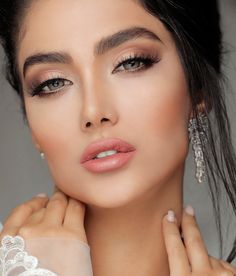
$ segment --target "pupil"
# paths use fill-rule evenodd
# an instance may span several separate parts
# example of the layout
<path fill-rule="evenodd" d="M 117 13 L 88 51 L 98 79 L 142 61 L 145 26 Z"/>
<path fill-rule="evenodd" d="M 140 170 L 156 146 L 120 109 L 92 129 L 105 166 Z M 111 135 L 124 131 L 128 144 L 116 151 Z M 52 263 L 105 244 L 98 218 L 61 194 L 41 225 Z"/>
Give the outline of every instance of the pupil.
<path fill-rule="evenodd" d="M 134 66 L 139 64 L 139 62 L 135 61 L 131 61 L 130 65 L 132 66 L 130 67 L 136 67 Z"/>
<path fill-rule="evenodd" d="M 53 83 L 54 88 L 55 87 L 58 87 L 60 83 L 59 80 L 55 80 Z"/>
<path fill-rule="evenodd" d="M 132 61 L 129 61 L 131 62 L 127 63 L 125 67 L 127 68 L 125 69 L 131 69 L 138 68 L 140 65 L 140 61 L 134 61 L 136 60 Z"/>

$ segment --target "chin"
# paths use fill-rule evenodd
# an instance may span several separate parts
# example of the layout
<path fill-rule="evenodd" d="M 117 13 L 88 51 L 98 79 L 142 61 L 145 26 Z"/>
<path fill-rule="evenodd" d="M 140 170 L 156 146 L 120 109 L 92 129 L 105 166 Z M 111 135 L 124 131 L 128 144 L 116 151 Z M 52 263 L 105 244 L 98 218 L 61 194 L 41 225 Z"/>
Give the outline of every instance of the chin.
<path fill-rule="evenodd" d="M 96 180 L 90 181 L 85 183 L 91 183 L 88 185 L 86 185 L 86 191 L 84 188 L 84 192 L 83 196 L 85 204 L 92 208 L 101 209 L 105 209 L 122 208 L 132 206 L 137 206 L 144 199 L 144 195 L 149 195 L 151 191 L 157 187 L 157 175 L 153 173 L 153 179 L 147 177 L 138 175 L 137 172 L 130 174 L 130 171 L 126 171 L 121 174 L 118 174 L 111 176 L 104 177 L 104 175 L 100 178 L 96 176 Z"/>
<path fill-rule="evenodd" d="M 97 175 L 91 175 L 83 178 L 80 174 L 79 181 L 73 180 L 75 181 L 65 181 L 65 179 L 62 184 L 59 188 L 67 195 L 76 199 L 93 208 L 102 208 L 106 209 L 119 208 L 128 205 L 133 202 L 144 193 L 146 188 L 144 184 L 148 185 L 148 183 L 145 179 L 141 179 L 133 174 L 134 173 L 130 174 L 130 170 L 119 173 L 113 173 Z M 71 185 L 64 185 L 63 183 L 71 183 Z"/>

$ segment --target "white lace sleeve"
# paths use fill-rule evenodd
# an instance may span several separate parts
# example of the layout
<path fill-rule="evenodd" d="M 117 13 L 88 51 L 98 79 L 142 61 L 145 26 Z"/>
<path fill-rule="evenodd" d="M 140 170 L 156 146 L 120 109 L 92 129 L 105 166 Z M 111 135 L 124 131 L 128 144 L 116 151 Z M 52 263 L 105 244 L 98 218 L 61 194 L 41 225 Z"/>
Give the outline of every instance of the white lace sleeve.
<path fill-rule="evenodd" d="M 37 276 L 41 275 L 46 276 L 57 276 L 56 274 L 48 270 L 44 269 L 38 267 L 38 261 L 36 257 L 30 256 L 28 254 L 25 250 L 25 243 L 22 237 L 18 236 L 13 237 L 8 235 L 4 236 L 1 242 L 0 253 L 0 275 L 3 276 L 19 275 L 20 276 Z"/>
<path fill-rule="evenodd" d="M 43 237 L 24 240 L 19 236 L 12 237 L 10 236 L 4 236 L 0 250 L 0 276 L 56 276 L 92 276 L 93 274 L 90 253 L 90 248 L 88 244 L 79 240 L 48 237 Z"/>

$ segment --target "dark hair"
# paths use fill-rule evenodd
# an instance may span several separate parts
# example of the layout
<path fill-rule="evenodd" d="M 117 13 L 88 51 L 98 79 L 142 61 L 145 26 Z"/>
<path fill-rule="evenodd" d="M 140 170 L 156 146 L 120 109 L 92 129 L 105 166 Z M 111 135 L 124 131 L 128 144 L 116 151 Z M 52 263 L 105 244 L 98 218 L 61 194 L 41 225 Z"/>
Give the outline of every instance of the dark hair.
<path fill-rule="evenodd" d="M 221 201 L 225 195 L 235 215 L 236 213 L 236 159 L 231 140 L 231 131 L 225 103 L 223 87 L 223 76 L 221 71 L 222 47 L 222 36 L 220 26 L 220 22 L 219 9 L 217 0 L 200 0 L 196 1 L 176 0 L 139 0 L 140 5 L 148 12 L 159 19 L 165 26 L 171 34 L 176 44 L 188 83 L 194 116 L 197 120 L 197 125 L 199 132 L 205 133 L 205 140 L 201 140 L 206 166 L 207 178 L 209 185 L 209 189 L 213 204 L 217 226 L 219 232 L 221 259 L 222 257 L 222 230 Z M 18 38 L 23 15 L 27 6 L 32 0 L 10 0 L 0 4 L 1 13 L 0 16 L 0 38 L 7 57 L 6 74 L 8 80 L 11 85 L 21 97 L 22 101 L 23 114 L 25 115 L 25 109 L 22 88 L 19 78 L 16 56 Z M 204 130 L 199 118 L 201 111 L 199 107 L 204 102 L 204 113 L 206 114 L 209 127 L 207 132 Z M 236 255 L 236 236 L 234 239 L 234 245 L 227 258 L 227 262 L 232 262 Z"/>

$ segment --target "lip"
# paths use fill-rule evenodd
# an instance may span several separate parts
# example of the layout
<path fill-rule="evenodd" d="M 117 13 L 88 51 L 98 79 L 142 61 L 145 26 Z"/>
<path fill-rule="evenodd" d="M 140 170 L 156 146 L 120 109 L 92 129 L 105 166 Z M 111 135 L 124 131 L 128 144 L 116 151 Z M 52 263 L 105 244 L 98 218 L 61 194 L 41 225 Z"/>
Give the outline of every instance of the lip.
<path fill-rule="evenodd" d="M 136 150 L 134 146 L 127 142 L 123 140 L 116 138 L 112 138 L 108 139 L 104 139 L 98 140 L 88 145 L 85 149 L 81 157 L 80 162 L 85 168 L 91 171 L 96 172 L 102 172 L 111 170 L 119 168 L 128 162 L 133 155 Z M 98 159 L 93 159 L 98 154 L 104 151 L 108 151 L 109 150 L 115 150 L 119 153 L 113 155 Z"/>

